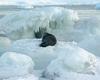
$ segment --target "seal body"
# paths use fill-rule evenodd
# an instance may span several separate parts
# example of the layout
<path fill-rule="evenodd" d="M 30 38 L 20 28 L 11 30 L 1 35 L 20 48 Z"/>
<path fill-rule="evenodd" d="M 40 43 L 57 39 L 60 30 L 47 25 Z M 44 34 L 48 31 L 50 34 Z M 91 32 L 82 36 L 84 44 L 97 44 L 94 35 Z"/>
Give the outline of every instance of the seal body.
<path fill-rule="evenodd" d="M 41 47 L 54 46 L 57 42 L 56 37 L 53 35 L 48 33 L 44 33 L 42 40 L 42 44 L 41 42 L 40 47 Z"/>

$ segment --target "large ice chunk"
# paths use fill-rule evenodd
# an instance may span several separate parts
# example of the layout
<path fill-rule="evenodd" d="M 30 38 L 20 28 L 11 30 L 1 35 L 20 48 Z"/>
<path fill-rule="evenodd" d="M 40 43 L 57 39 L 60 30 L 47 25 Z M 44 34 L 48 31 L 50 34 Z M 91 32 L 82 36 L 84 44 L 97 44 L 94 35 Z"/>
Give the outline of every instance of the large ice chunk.
<path fill-rule="evenodd" d="M 37 8 L 30 10 L 25 10 L 21 11 L 6 15 L 6 16 L 1 19 L 0 20 L 0 30 L 4 31 L 6 34 L 7 35 L 11 38 L 15 40 L 17 39 L 26 38 L 31 38 L 35 37 L 34 33 L 37 32 L 39 32 L 39 29 L 43 29 L 47 31 L 47 32 L 51 32 L 50 31 L 58 29 L 58 30 L 63 31 L 63 30 L 67 32 L 73 29 L 73 27 L 72 27 L 77 20 L 79 20 L 79 18 L 77 12 L 74 11 L 69 9 L 58 7 L 43 7 L 41 8 Z M 63 36 L 65 33 L 62 35 Z"/>
<path fill-rule="evenodd" d="M 53 69 L 54 69 L 56 67 L 59 67 L 59 66 L 60 65 L 57 63 L 62 62 L 64 66 L 65 64 L 67 68 L 66 67 L 66 71 L 68 67 L 69 69 L 70 67 L 70 70 L 78 72 L 86 73 L 91 72 L 95 69 L 96 61 L 96 59 L 94 55 L 88 52 L 81 48 L 80 48 L 72 42 L 70 43 L 58 41 L 58 43 L 54 46 L 49 46 L 44 48 L 40 47 L 39 46 L 40 42 L 41 44 L 41 40 L 29 39 L 23 39 L 21 40 L 15 41 L 11 47 L 11 51 L 20 52 L 18 53 L 23 53 L 30 56 L 34 60 L 36 64 L 36 68 L 38 69 L 42 69 L 47 67 L 50 62 L 56 58 L 57 58 L 57 61 L 52 62 L 54 63 L 59 65 L 56 65 L 55 66 L 55 67 L 54 66 Z M 73 61 L 71 64 L 71 60 L 72 61 L 74 60 L 74 64 Z M 52 67 L 53 65 L 55 64 L 52 64 Z M 52 70 L 54 71 L 55 71 L 55 70 Z"/>
<path fill-rule="evenodd" d="M 39 45 L 41 42 L 40 38 L 39 40 L 37 39 L 21 39 L 23 40 L 18 40 L 13 43 L 10 49 L 10 51 L 12 51 L 25 54 L 29 56 L 33 59 L 34 62 L 35 60 L 35 69 L 42 69 L 46 67 L 50 62 L 50 61 L 56 57 L 57 56 L 53 56 L 55 55 L 54 50 L 55 46 L 51 47 L 53 46 L 49 46 L 44 48 L 39 46 Z"/>
<path fill-rule="evenodd" d="M 0 78 L 5 78 L 15 76 L 19 76 L 27 74 L 32 73 L 34 67 L 34 63 L 30 57 L 25 55 L 13 52 L 7 52 L 3 54 L 0 58 Z"/>
<path fill-rule="evenodd" d="M 100 45 L 99 40 L 100 42 L 100 36 L 92 36 L 94 37 L 89 37 L 85 39 L 80 42 L 79 41 L 79 46 L 85 49 L 90 52 L 91 52 L 97 56 L 100 56 L 100 48 L 99 50 Z"/>
<path fill-rule="evenodd" d="M 38 77 L 34 76 L 36 75 L 29 74 L 27 75 L 14 77 L 11 77 L 7 79 L 2 79 L 5 80 L 39 80 Z"/>
<path fill-rule="evenodd" d="M 2 34 L 0 34 L 0 57 L 1 55 L 2 54 L 7 51 L 10 46 L 12 42 L 6 35 Z"/>
<path fill-rule="evenodd" d="M 79 42 L 83 40 L 88 38 L 89 37 L 97 35 L 100 35 L 100 30 L 99 32 L 100 28 L 100 19 L 96 17 L 90 17 L 92 18 L 87 18 L 79 20 L 74 26 L 74 30 L 69 34 L 69 39 L 72 40 Z"/>
<path fill-rule="evenodd" d="M 53 78 L 61 76 L 63 74 L 65 74 L 69 72 L 69 73 L 72 72 L 84 74 L 95 74 L 96 70 L 96 57 L 91 53 L 90 53 L 83 49 L 79 47 L 74 43 L 69 43 L 71 44 L 63 44 L 67 46 L 64 47 L 64 46 L 59 47 L 58 50 L 59 53 L 58 58 L 57 58 L 50 63 L 50 64 L 45 71 L 44 71 L 42 76 L 45 77 L 50 78 L 54 77 Z"/>

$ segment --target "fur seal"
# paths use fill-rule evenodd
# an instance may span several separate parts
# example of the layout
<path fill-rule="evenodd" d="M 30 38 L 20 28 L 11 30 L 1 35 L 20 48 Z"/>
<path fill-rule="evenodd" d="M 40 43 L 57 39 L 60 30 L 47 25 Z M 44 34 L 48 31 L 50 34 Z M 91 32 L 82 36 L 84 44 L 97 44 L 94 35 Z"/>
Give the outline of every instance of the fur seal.
<path fill-rule="evenodd" d="M 40 48 L 41 47 L 54 46 L 57 42 L 56 37 L 52 34 L 46 32 L 46 34 L 45 32 L 42 38 L 42 43 L 40 44 Z"/>

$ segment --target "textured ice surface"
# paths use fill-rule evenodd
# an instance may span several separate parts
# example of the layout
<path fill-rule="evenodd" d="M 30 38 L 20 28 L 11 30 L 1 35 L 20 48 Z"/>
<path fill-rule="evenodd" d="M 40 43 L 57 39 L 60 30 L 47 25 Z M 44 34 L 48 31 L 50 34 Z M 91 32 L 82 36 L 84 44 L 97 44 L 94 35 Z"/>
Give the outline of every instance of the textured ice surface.
<path fill-rule="evenodd" d="M 35 62 L 35 68 L 38 69 L 42 69 L 46 67 L 50 62 L 50 61 L 56 57 L 55 54 L 57 53 L 54 52 L 55 46 L 52 47 L 52 46 L 47 47 L 43 48 L 44 47 L 39 47 L 39 45 L 41 42 L 41 40 L 33 39 L 21 39 L 23 40 L 18 40 L 13 43 L 10 49 L 10 51 L 13 51 L 25 54 L 31 57 Z"/>
<path fill-rule="evenodd" d="M 0 57 L 1 55 L 2 54 L 7 51 L 10 46 L 12 42 L 9 38 L 4 35 L 0 35 Z"/>
<path fill-rule="evenodd" d="M 58 29 L 59 31 L 63 31 L 63 30 L 67 32 L 73 29 L 73 27 L 71 26 L 73 26 L 75 21 L 79 20 L 79 18 L 77 12 L 75 12 L 75 11 L 64 8 L 58 7 L 43 7 L 41 8 L 36 8 L 32 10 L 25 10 L 10 14 L 7 15 L 1 19 L 0 20 L 0 30 L 5 32 L 5 34 L 9 36 L 11 38 L 17 40 L 15 39 L 26 38 L 33 38 L 34 36 L 34 32 L 39 31 L 39 28 L 46 28 L 49 33 L 50 31 Z M 65 34 L 64 32 L 63 35 Z"/>
<path fill-rule="evenodd" d="M 19 76 L 31 73 L 33 72 L 34 64 L 31 58 L 28 56 L 21 54 L 13 52 L 7 52 L 3 54 L 0 58 L 0 79 L 5 78 L 17 76 Z"/>
<path fill-rule="evenodd" d="M 58 43 L 54 46 L 51 47 L 51 46 L 44 48 L 42 48 L 38 46 L 41 42 L 41 40 L 31 39 L 23 39 L 14 42 L 11 48 L 11 51 L 19 52 L 30 56 L 36 64 L 35 68 L 41 69 L 46 69 L 46 71 L 47 73 L 44 75 L 40 73 L 36 72 L 40 77 L 40 75 L 44 76 L 44 78 L 40 78 L 40 80 L 52 80 L 50 79 L 57 80 L 67 80 L 65 79 L 72 80 L 74 79 L 79 80 L 99 80 L 100 78 L 100 59 L 99 57 L 95 57 L 92 53 L 88 52 L 83 49 L 79 47 L 78 47 L 77 43 L 73 42 L 64 42 L 58 41 Z M 25 61 L 25 65 L 27 62 L 22 58 L 20 63 L 20 57 L 17 62 L 19 62 L 16 64 L 15 60 L 15 56 L 17 57 L 22 54 L 16 53 L 19 55 L 12 54 L 12 55 L 16 55 L 14 56 L 10 58 L 10 63 L 9 62 L 8 58 L 6 59 L 1 59 L 3 60 L 2 63 L 6 63 L 2 65 L 6 65 L 10 65 L 10 69 L 8 66 L 3 66 L 3 68 L 0 70 L 3 74 L 1 74 L 2 77 L 1 78 L 6 76 L 8 79 L 3 79 L 6 80 L 29 80 L 33 79 L 34 80 L 34 77 L 30 77 L 28 74 L 23 76 L 22 74 L 26 74 L 27 73 L 27 69 L 26 72 L 24 67 L 24 69 L 20 67 L 21 68 L 17 68 L 16 66 L 18 64 L 19 66 L 23 65 L 23 60 Z M 18 76 L 14 77 L 12 77 L 16 75 L 17 74 L 22 76 Z M 6 68 L 6 72 L 3 70 L 2 69 L 5 69 Z M 11 61 L 13 65 L 12 67 L 11 65 Z M 16 67 L 16 69 L 12 69 Z M 4 58 L 6 58 L 5 55 Z M 31 63 L 29 62 L 28 62 L 29 64 Z M 49 65 L 48 68 L 47 65 L 48 65 Z M 33 76 L 35 75 L 33 74 L 32 74 Z M 4 73 L 2 72 L 3 71 L 4 71 Z M 8 73 L 7 71 L 8 69 Z M 9 76 L 10 78 L 8 78 Z M 47 70 L 46 68 L 47 67 Z M 12 73 L 14 74 L 11 74 Z"/>
<path fill-rule="evenodd" d="M 100 56 L 100 47 L 99 49 L 100 45 L 100 42 L 99 44 L 100 38 L 100 36 L 92 36 L 94 37 L 89 37 L 83 40 L 79 43 L 79 46 L 85 49 L 90 52 L 91 52 L 97 56 Z"/>
<path fill-rule="evenodd" d="M 95 75 L 87 74 L 82 74 L 74 72 L 68 72 L 64 73 L 61 75 L 59 75 L 61 76 L 53 80 L 75 80 L 73 79 L 78 80 L 99 80 L 100 78 L 100 58 L 97 57 L 97 60 L 96 71 Z"/>
<path fill-rule="evenodd" d="M 75 41 L 79 42 L 83 40 L 88 38 L 89 37 L 95 36 L 96 35 L 100 35 L 100 30 L 99 32 L 100 28 L 100 19 L 96 17 L 88 17 L 90 18 L 80 19 L 74 26 L 74 30 L 70 33 L 69 34 L 69 39 L 71 39 Z"/>
<path fill-rule="evenodd" d="M 2 79 L 5 80 L 38 80 L 38 77 L 35 76 L 31 74 L 27 74 L 29 75 L 20 76 L 7 78 L 8 79 Z"/>
<path fill-rule="evenodd" d="M 34 60 L 36 64 L 36 68 L 46 68 L 47 65 L 54 59 L 58 57 L 60 57 L 61 60 L 64 61 L 64 64 L 69 64 L 66 66 L 70 68 L 74 71 L 75 70 L 78 72 L 83 72 L 87 71 L 88 73 L 89 68 L 91 72 L 92 69 L 90 68 L 94 68 L 95 64 L 96 61 L 95 56 L 88 52 L 83 49 L 80 48 L 74 43 L 73 42 L 69 44 L 70 43 L 65 42 L 61 42 L 57 41 L 59 42 L 54 46 L 49 46 L 44 48 L 40 47 L 39 46 L 40 42 L 41 44 L 41 40 L 31 39 L 25 39 L 21 40 L 15 41 L 11 47 L 11 51 L 20 52 L 18 53 L 23 53 L 30 56 Z M 70 63 L 71 60 L 72 62 L 74 58 L 75 65 L 74 63 Z M 66 58 L 67 57 L 69 58 Z M 58 59 L 59 61 L 59 58 Z M 65 60 L 62 60 L 63 59 Z M 71 67 L 72 66 L 74 67 Z"/>
<path fill-rule="evenodd" d="M 95 71 L 95 74 L 93 75 L 92 74 L 84 74 L 84 73 L 71 72 L 71 71 L 67 71 L 64 69 L 65 67 L 60 66 L 60 64 L 59 64 L 59 69 L 56 68 L 53 72 L 57 71 L 57 73 L 54 73 L 52 75 L 50 73 L 46 73 L 46 76 L 43 77 L 46 78 L 48 80 L 54 79 L 54 80 L 74 80 L 75 79 L 75 80 L 99 80 L 100 79 L 100 57 L 96 57 L 97 58 L 97 63 L 96 63 L 96 71 Z M 51 71 L 51 68 L 53 68 L 55 65 L 57 65 L 56 63 L 54 66 L 50 68 Z M 59 71 L 60 71 L 61 74 L 59 75 Z M 45 80 L 45 79 L 40 79 L 40 80 Z M 59 70 L 59 71 L 56 70 Z M 75 62 L 73 61 L 73 62 Z M 60 63 L 60 62 L 59 62 Z"/>
<path fill-rule="evenodd" d="M 96 67 L 96 57 L 91 53 L 90 53 L 83 49 L 78 47 L 78 46 L 73 43 L 70 44 L 66 43 L 67 44 L 63 44 L 67 46 L 63 46 L 63 45 L 56 50 L 60 53 L 57 54 L 59 54 L 57 59 L 53 60 L 49 66 L 47 67 L 47 71 L 50 72 L 51 72 L 51 74 L 57 73 L 59 75 L 60 74 L 61 75 L 63 71 L 68 72 L 69 71 L 81 73 L 90 73 L 91 74 L 95 72 L 95 67 L 96 69 L 95 65 Z"/>

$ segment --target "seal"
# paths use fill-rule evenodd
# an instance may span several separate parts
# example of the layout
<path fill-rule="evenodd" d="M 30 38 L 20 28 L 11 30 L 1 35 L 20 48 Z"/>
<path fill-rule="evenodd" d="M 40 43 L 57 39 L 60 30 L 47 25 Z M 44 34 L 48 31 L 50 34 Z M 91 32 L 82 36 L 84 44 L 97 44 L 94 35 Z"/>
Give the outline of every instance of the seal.
<path fill-rule="evenodd" d="M 54 46 L 57 42 L 56 37 L 52 34 L 46 32 L 46 34 L 45 32 L 42 38 L 42 43 L 40 44 L 40 48 L 41 47 Z"/>

